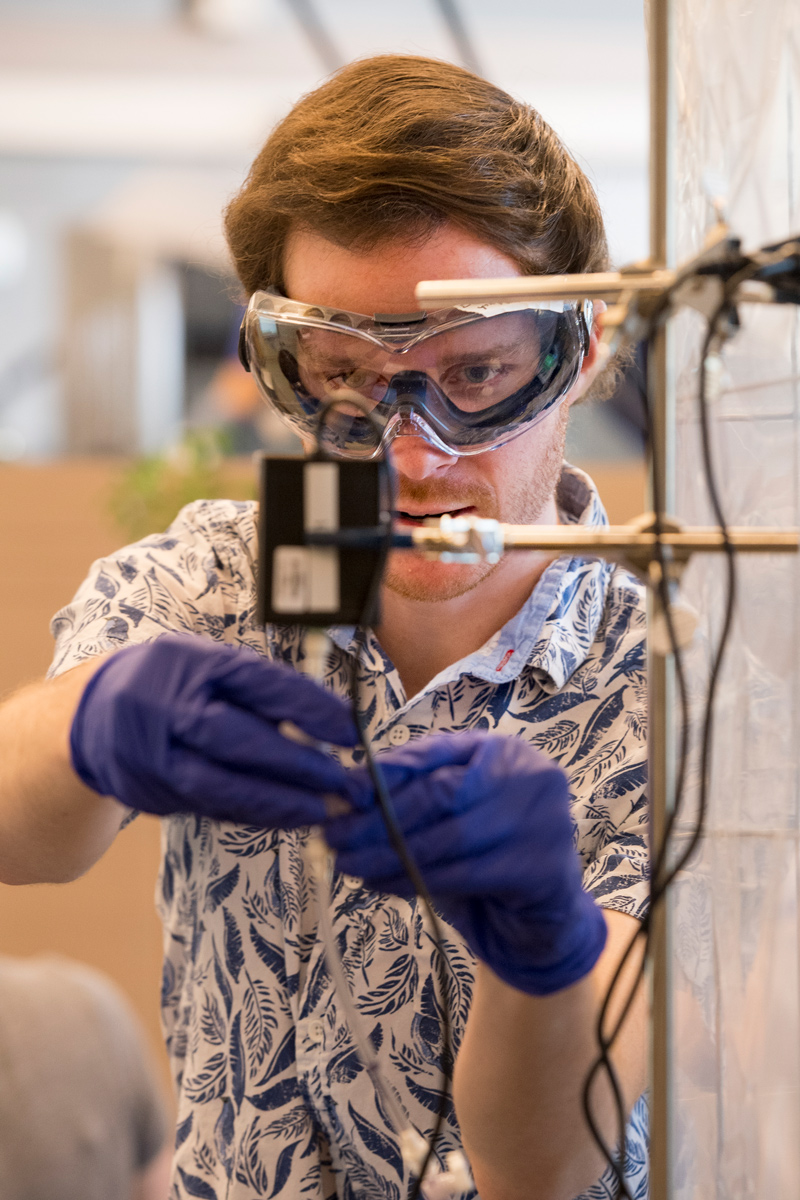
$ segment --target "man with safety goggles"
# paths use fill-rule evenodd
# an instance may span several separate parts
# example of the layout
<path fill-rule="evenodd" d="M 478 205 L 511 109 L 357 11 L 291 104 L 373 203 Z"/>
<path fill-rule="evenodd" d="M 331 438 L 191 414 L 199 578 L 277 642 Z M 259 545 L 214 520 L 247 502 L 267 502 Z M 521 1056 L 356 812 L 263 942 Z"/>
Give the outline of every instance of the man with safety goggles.
<path fill-rule="evenodd" d="M 203 500 L 181 511 L 170 529 L 97 564 L 71 604 L 55 617 L 57 678 L 7 702 L 0 727 L 0 875 L 6 882 L 72 878 L 100 855 L 129 809 L 165 818 L 159 906 L 166 930 L 162 1012 L 178 1091 L 179 1123 L 172 1197 L 404 1197 L 411 1181 L 396 1128 L 374 1079 L 376 1069 L 410 1127 L 431 1137 L 444 1069 L 454 1080 L 437 1153 L 464 1146 L 482 1200 L 612 1195 L 615 1184 L 582 1115 L 581 1090 L 596 1053 L 595 1030 L 602 996 L 647 905 L 643 616 L 641 587 L 612 564 L 518 552 L 493 565 L 434 562 L 407 550 L 390 555 L 376 629 L 333 628 L 324 688 L 301 675 L 307 642 L 297 627 L 254 627 L 255 506 Z M 589 304 L 468 306 L 425 315 L 414 310 L 419 280 L 605 269 L 607 256 L 598 205 L 587 179 L 536 112 L 460 68 L 415 57 L 389 56 L 351 64 L 303 99 L 272 134 L 227 213 L 228 242 L 249 300 L 240 351 L 266 399 L 309 445 L 325 408 L 327 448 L 346 458 L 388 453 L 395 468 L 399 525 L 450 511 L 525 523 L 600 523 L 606 519 L 591 480 L 562 461 L 568 408 L 589 389 L 598 368 L 598 329 Z M 355 676 L 363 721 L 380 760 L 404 837 L 445 923 L 447 993 L 440 992 L 440 957 L 377 811 L 348 702 Z M 625 1174 L 631 1195 L 647 1190 L 644 1018 L 640 997 L 613 1049 L 627 1144 Z M 376 1063 L 367 1070 L 328 970 L 304 855 L 309 825 L 320 825 L 336 855 L 330 918 L 352 999 L 368 1029 Z M 602 1078 L 591 1091 L 592 1114 L 607 1146 L 618 1138 L 616 1098 Z M 443 1051 L 443 1004 L 452 1022 L 455 1063 Z"/>
<path fill-rule="evenodd" d="M 295 302 L 270 291 L 252 295 L 241 329 L 240 356 L 244 366 L 253 372 L 264 395 L 302 439 L 316 438 L 321 408 L 335 403 L 324 428 L 331 449 L 347 457 L 373 457 L 399 436 L 420 436 L 447 454 L 474 455 L 496 448 L 534 426 L 562 401 L 577 380 L 590 343 L 593 310 L 591 302 L 516 303 L 467 306 L 435 312 L 366 315 Z M 376 422 L 383 432 L 380 441 L 375 440 Z"/>

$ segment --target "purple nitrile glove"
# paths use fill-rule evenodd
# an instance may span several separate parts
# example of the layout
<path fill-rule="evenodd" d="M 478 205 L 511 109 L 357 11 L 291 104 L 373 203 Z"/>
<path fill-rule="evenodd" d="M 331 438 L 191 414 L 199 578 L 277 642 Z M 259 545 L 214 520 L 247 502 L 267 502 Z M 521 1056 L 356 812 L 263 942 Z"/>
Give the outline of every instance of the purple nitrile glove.
<path fill-rule="evenodd" d="M 166 635 L 153 642 L 123 649 L 106 660 L 88 682 L 75 713 L 70 734 L 71 762 L 82 781 L 100 794 L 113 796 L 129 807 L 159 815 L 185 811 L 212 818 L 283 829 L 321 822 L 326 814 L 325 794 L 348 796 L 351 790 L 350 774 L 329 755 L 311 745 L 300 745 L 279 733 L 280 722 L 290 721 L 311 738 L 352 747 L 359 739 L 347 704 L 314 682 L 247 649 L 221 645 L 193 635 Z"/>
<path fill-rule="evenodd" d="M 546 995 L 574 984 L 591 970 L 603 950 L 607 931 L 603 913 L 582 887 L 581 866 L 573 845 L 567 777 L 561 768 L 519 738 L 473 733 L 431 735 L 378 757 L 407 843 L 439 911 L 462 935 L 474 953 L 508 984 L 530 994 Z M 337 870 L 363 878 L 372 887 L 408 897 L 413 891 L 389 842 L 380 813 L 374 804 L 368 811 L 359 811 L 327 821 L 326 838 L 337 854 Z M 353 773 L 366 793 L 370 786 L 364 767 Z"/>

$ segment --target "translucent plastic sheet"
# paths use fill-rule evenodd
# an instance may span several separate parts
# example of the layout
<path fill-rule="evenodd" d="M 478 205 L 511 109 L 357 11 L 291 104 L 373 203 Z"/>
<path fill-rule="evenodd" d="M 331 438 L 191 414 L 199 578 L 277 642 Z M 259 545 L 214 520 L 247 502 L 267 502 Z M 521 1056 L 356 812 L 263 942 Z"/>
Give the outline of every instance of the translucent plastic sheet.
<path fill-rule="evenodd" d="M 777 1200 L 800 1197 L 800 980 L 798 954 L 798 794 L 800 649 L 800 568 L 788 557 L 743 556 L 739 561 L 740 601 L 717 707 L 712 791 L 707 836 L 696 859 L 678 882 L 671 899 L 674 952 L 675 1197 L 681 1200 Z M 748 249 L 800 230 L 800 19 L 796 0 L 676 0 L 678 103 L 674 224 L 678 262 L 697 251 L 714 216 L 710 196 L 724 194 L 727 219 Z M 796 308 L 743 308 L 744 328 L 726 350 L 723 389 L 713 414 L 713 442 L 726 515 L 735 524 L 800 525 L 798 462 L 800 458 L 800 327 Z M 678 388 L 677 465 L 678 516 L 690 523 L 712 522 L 703 482 L 696 416 L 697 372 L 702 323 L 695 315 L 675 322 L 674 358 Z M 699 634 L 687 661 L 696 716 L 701 706 L 712 644 L 719 632 L 724 594 L 724 563 L 709 556 L 694 560 L 685 577 L 685 595 L 701 613 Z M 696 755 L 689 788 L 690 809 L 697 796 Z"/>

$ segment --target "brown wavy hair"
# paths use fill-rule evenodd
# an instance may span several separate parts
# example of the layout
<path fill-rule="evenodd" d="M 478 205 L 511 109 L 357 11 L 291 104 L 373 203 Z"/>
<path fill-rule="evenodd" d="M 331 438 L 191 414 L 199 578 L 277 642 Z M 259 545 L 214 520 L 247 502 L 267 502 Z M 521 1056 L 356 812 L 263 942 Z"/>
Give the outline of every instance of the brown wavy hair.
<path fill-rule="evenodd" d="M 601 213 L 593 188 L 579 166 L 539 113 L 489 82 L 449 63 L 416 56 L 386 55 L 351 62 L 302 99 L 276 127 L 254 162 L 243 187 L 226 209 L 225 227 L 237 272 L 247 294 L 271 286 L 283 290 L 282 263 L 287 234 L 294 225 L 308 228 L 349 249 L 370 249 L 387 238 L 423 238 L 448 220 L 510 256 L 524 273 L 562 273 L 607 270 L 608 251 Z"/>

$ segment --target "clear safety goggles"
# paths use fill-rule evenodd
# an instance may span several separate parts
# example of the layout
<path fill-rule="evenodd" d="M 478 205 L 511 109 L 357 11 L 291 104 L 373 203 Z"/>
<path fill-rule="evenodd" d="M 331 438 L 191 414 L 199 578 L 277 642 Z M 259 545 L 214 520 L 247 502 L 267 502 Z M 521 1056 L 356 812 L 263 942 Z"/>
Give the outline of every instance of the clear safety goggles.
<path fill-rule="evenodd" d="M 469 305 L 426 312 L 366 315 L 296 302 L 263 290 L 252 295 L 241 326 L 239 349 L 244 366 L 253 373 L 261 393 L 302 439 L 322 437 L 326 449 L 347 457 L 373 457 L 395 437 L 415 434 L 449 454 L 472 455 L 499 446 L 539 422 L 561 402 L 578 378 L 592 328 L 592 304 L 587 301 Z"/>

